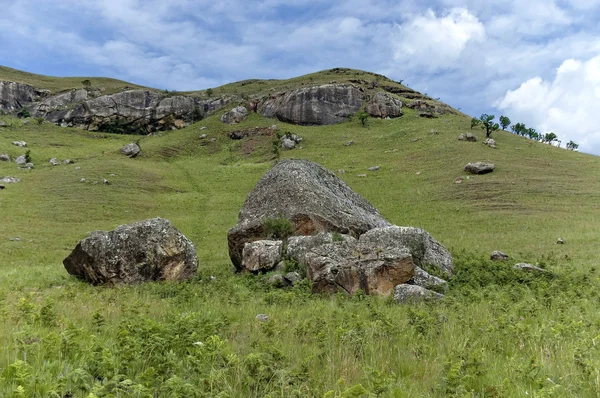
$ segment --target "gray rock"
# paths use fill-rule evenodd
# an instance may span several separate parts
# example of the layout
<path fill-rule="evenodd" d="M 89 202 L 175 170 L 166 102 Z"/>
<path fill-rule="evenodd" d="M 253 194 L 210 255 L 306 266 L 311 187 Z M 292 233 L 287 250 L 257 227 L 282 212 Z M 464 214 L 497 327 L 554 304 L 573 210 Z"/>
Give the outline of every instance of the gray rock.
<path fill-rule="evenodd" d="M 13 177 L 2 177 L 4 178 L 0 178 L 0 183 L 17 183 L 21 181 L 19 178 Z"/>
<path fill-rule="evenodd" d="M 31 169 L 35 168 L 33 163 L 29 162 L 25 164 L 24 168 L 31 170 Z"/>
<path fill-rule="evenodd" d="M 407 283 L 419 286 L 424 288 L 430 290 L 447 293 L 449 289 L 447 281 L 438 277 L 431 275 L 419 267 L 415 266 L 414 275 Z"/>
<path fill-rule="evenodd" d="M 457 184 L 461 184 L 463 182 L 463 178 L 462 177 L 458 177 L 455 179 L 455 183 Z"/>
<path fill-rule="evenodd" d="M 207 134 L 205 132 L 203 135 L 202 133 L 199 137 L 200 139 L 204 139 L 207 138 Z"/>
<path fill-rule="evenodd" d="M 193 278 L 197 270 L 198 262 L 194 245 L 166 219 L 156 218 L 127 225 L 122 225 L 111 231 L 93 231 L 89 237 L 79 242 L 74 250 L 63 262 L 66 269 L 70 274 L 93 284 L 133 284 L 157 280 L 166 280 L 181 281 Z"/>
<path fill-rule="evenodd" d="M 329 84 L 293 90 L 277 94 L 263 101 L 260 107 L 260 113 L 266 117 L 275 117 L 284 122 L 303 125 L 326 125 L 338 123 L 347 120 L 348 116 L 355 114 L 360 108 L 364 99 L 364 93 L 357 87 L 350 84 Z"/>
<path fill-rule="evenodd" d="M 565 242 L 566 241 L 562 238 L 558 238 L 557 242 L 555 243 L 558 244 L 564 244 Z"/>
<path fill-rule="evenodd" d="M 426 301 L 437 300 L 444 298 L 444 295 L 434 292 L 417 285 L 401 284 L 396 286 L 394 292 L 394 300 L 396 303 L 407 304 L 412 304 Z"/>
<path fill-rule="evenodd" d="M 280 144 L 281 148 L 285 149 L 290 150 L 295 148 L 297 144 L 295 141 L 290 138 L 286 137 L 288 136 L 282 136 L 280 140 Z"/>
<path fill-rule="evenodd" d="M 285 274 L 284 278 L 286 282 L 292 285 L 295 285 L 302 280 L 302 276 L 297 272 L 289 272 Z"/>
<path fill-rule="evenodd" d="M 359 235 L 375 227 L 391 226 L 370 203 L 353 191 L 334 174 L 317 164 L 306 160 L 285 160 L 277 163 L 269 172 L 264 175 L 247 197 L 238 217 L 238 224 L 229 231 L 228 236 L 230 258 L 238 270 L 242 268 L 242 251 L 246 242 L 265 239 L 269 234 L 264 221 L 282 216 L 291 222 L 291 235 L 311 235 L 320 232 L 336 232 Z"/>
<path fill-rule="evenodd" d="M 426 269 L 431 267 L 449 276 L 453 275 L 454 271 L 454 265 L 452 256 L 448 250 L 423 229 L 411 227 L 387 226 L 389 227 L 375 228 L 360 236 L 359 241 L 360 243 L 383 249 L 392 249 L 402 247 L 406 247 L 412 256 L 415 266 Z"/>
<path fill-rule="evenodd" d="M 376 171 L 380 169 L 380 166 L 372 166 L 367 169 L 370 171 Z"/>
<path fill-rule="evenodd" d="M 25 165 L 27 163 L 25 155 L 20 155 L 15 159 L 15 163 L 19 165 Z"/>
<path fill-rule="evenodd" d="M 466 138 L 465 134 L 463 134 L 461 133 L 458 138 L 458 140 L 463 141 L 467 140 L 466 139 Z"/>
<path fill-rule="evenodd" d="M 62 163 L 55 158 L 51 158 L 49 161 L 49 163 L 53 166 L 58 166 Z"/>
<path fill-rule="evenodd" d="M 274 274 L 267 280 L 267 284 L 274 287 L 283 287 L 287 285 L 287 283 L 284 279 L 283 275 L 279 274 Z"/>
<path fill-rule="evenodd" d="M 267 322 L 269 320 L 269 316 L 265 314 L 260 314 L 256 315 L 255 319 L 261 322 Z"/>
<path fill-rule="evenodd" d="M 50 112 L 65 108 L 67 106 L 76 103 L 81 103 L 88 99 L 88 92 L 84 89 L 75 89 L 64 92 L 49 97 L 35 104 L 31 107 L 31 113 L 36 116 L 44 116 Z"/>
<path fill-rule="evenodd" d="M 0 161 L 6 162 L 10 162 L 11 160 L 10 156 L 7 154 L 0 154 Z"/>
<path fill-rule="evenodd" d="M 518 263 L 512 268 L 519 270 L 521 270 L 527 272 L 537 273 L 541 274 L 543 273 L 547 273 L 549 272 L 539 267 L 526 263 Z"/>
<path fill-rule="evenodd" d="M 484 174 L 488 173 L 493 172 L 495 168 L 495 164 L 489 164 L 481 162 L 478 162 L 474 163 L 469 163 L 465 166 L 464 170 L 472 174 Z"/>
<path fill-rule="evenodd" d="M 503 252 L 499 251 L 493 251 L 490 256 L 490 259 L 494 261 L 508 261 L 509 259 L 509 255 Z"/>
<path fill-rule="evenodd" d="M 282 254 L 283 242 L 279 240 L 278 241 L 268 240 L 261 240 L 245 243 L 242 254 L 242 268 L 251 272 L 260 271 L 268 271 L 273 269 L 282 259 Z"/>
<path fill-rule="evenodd" d="M 21 83 L 13 82 L 0 81 L 0 110 L 7 112 L 11 112 L 21 110 L 23 106 L 34 101 L 38 101 L 47 96 L 49 92 L 43 90 L 39 90 L 29 85 Z"/>
<path fill-rule="evenodd" d="M 65 159 L 63 162 L 63 164 L 72 164 L 75 162 L 70 159 Z"/>
<path fill-rule="evenodd" d="M 28 144 L 24 141 L 14 141 L 13 140 L 12 145 L 20 147 L 26 147 L 27 145 Z"/>
<path fill-rule="evenodd" d="M 353 141 L 349 141 L 344 144 L 346 146 L 350 146 L 354 144 L 354 143 Z"/>
<path fill-rule="evenodd" d="M 7 125 L 4 121 L 0 120 L 0 127 L 7 127 Z"/>
<path fill-rule="evenodd" d="M 317 234 L 309 236 L 302 236 L 304 235 L 290 237 L 287 241 L 287 249 L 286 253 L 288 257 L 294 259 L 297 263 L 302 264 L 306 263 L 305 255 L 314 248 L 325 244 L 334 243 L 335 241 L 344 242 L 355 245 L 358 241 L 356 239 L 349 235 L 327 232 L 321 232 Z"/>
<path fill-rule="evenodd" d="M 371 117 L 386 118 L 396 118 L 403 115 L 402 109 L 402 102 L 390 93 L 382 92 L 377 92 L 367 104 L 365 110 Z"/>
<path fill-rule="evenodd" d="M 120 151 L 122 154 L 131 158 L 135 157 L 139 154 L 141 150 L 139 146 L 135 143 L 130 143 L 121 148 Z"/>
<path fill-rule="evenodd" d="M 361 177 L 362 178 L 367 177 L 367 174 L 361 173 L 362 174 L 357 174 L 357 177 Z"/>
<path fill-rule="evenodd" d="M 80 181 L 82 183 L 86 183 L 87 180 L 85 178 L 81 178 Z"/>
<path fill-rule="evenodd" d="M 466 141 L 472 142 L 476 142 L 477 140 L 477 139 L 472 133 L 468 132 L 465 136 Z"/>
<path fill-rule="evenodd" d="M 407 248 L 379 248 L 360 241 L 356 244 L 345 242 L 338 242 L 322 245 L 312 249 L 305 257 L 307 265 L 307 276 L 312 282 L 312 292 L 317 293 L 334 293 L 340 291 L 347 294 L 353 294 L 361 290 L 370 295 L 390 295 L 396 285 L 409 281 L 414 273 L 414 262 Z"/>
<path fill-rule="evenodd" d="M 248 115 L 248 111 L 244 106 L 239 106 L 227 112 L 221 116 L 221 121 L 228 124 L 236 124 L 240 123 L 246 119 Z"/>
<path fill-rule="evenodd" d="M 106 185 L 110 185 L 110 183 L 107 179 L 103 179 L 103 184 Z"/>
<path fill-rule="evenodd" d="M 491 138 L 487 138 L 487 139 L 483 141 L 483 144 L 488 146 L 494 149 L 496 149 L 496 142 L 495 140 Z"/>
<path fill-rule="evenodd" d="M 200 126 L 200 131 L 207 129 L 207 127 L 206 126 L 202 126 L 201 128 Z"/>

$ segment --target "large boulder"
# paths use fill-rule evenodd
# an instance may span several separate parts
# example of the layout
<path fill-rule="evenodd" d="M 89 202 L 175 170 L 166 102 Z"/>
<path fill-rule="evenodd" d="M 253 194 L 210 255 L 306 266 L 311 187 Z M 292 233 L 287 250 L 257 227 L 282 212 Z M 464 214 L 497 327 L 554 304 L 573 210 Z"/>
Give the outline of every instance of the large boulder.
<path fill-rule="evenodd" d="M 307 277 L 312 280 L 312 292 L 317 293 L 334 293 L 339 291 L 351 295 L 361 290 L 367 294 L 385 296 L 391 294 L 395 286 L 409 281 L 414 276 L 414 265 L 412 257 L 408 249 L 403 247 L 381 249 L 368 243 L 359 242 L 344 241 L 325 244 L 312 249 L 305 257 L 307 268 Z"/>
<path fill-rule="evenodd" d="M 252 271 L 267 271 L 273 269 L 282 260 L 282 255 L 283 241 L 262 240 L 261 241 L 249 242 L 244 245 L 242 256 L 242 265 L 245 270 Z"/>
<path fill-rule="evenodd" d="M 48 92 L 43 90 L 39 90 L 29 85 L 21 83 L 13 82 L 0 81 L 0 110 L 7 112 L 17 111 L 28 105 L 28 104 L 39 100 L 48 95 Z"/>
<path fill-rule="evenodd" d="M 389 117 L 394 119 L 403 115 L 402 109 L 402 103 L 399 99 L 388 93 L 384 92 L 377 92 L 367 104 L 364 110 L 372 117 L 384 118 Z"/>
<path fill-rule="evenodd" d="M 321 232 L 338 232 L 344 234 L 360 235 L 373 228 L 390 226 L 391 224 L 381 216 L 377 209 L 350 188 L 334 174 L 317 164 L 307 160 L 285 160 L 279 162 L 268 172 L 264 175 L 247 197 L 238 217 L 238 224 L 228 232 L 229 255 L 234 265 L 238 270 L 242 270 L 242 253 L 245 243 L 265 239 L 272 235 L 267 226 L 271 220 L 281 218 L 289 220 L 290 226 L 289 235 L 312 235 Z"/>
<path fill-rule="evenodd" d="M 221 121 L 228 124 L 237 124 L 243 121 L 247 118 L 248 114 L 248 110 L 242 106 L 238 106 L 227 112 L 221 116 Z"/>
<path fill-rule="evenodd" d="M 349 116 L 354 114 L 361 108 L 364 98 L 363 90 L 352 84 L 327 84 L 293 90 L 277 94 L 263 101 L 260 107 L 260 113 L 266 117 L 275 117 L 284 122 L 303 125 L 327 125 L 346 121 Z"/>
<path fill-rule="evenodd" d="M 134 143 L 131 143 L 124 146 L 119 150 L 122 154 L 131 158 L 135 157 L 139 154 L 141 150 L 138 144 Z"/>
<path fill-rule="evenodd" d="M 121 226 L 112 231 L 93 231 L 89 237 L 80 241 L 70 255 L 64 259 L 63 263 L 69 274 L 93 284 L 135 284 L 148 281 L 163 280 L 183 281 L 194 277 L 198 264 L 194 245 L 167 220 L 160 218 L 152 219 Z"/>
<path fill-rule="evenodd" d="M 350 235 L 327 232 L 321 232 L 315 235 L 307 236 L 302 235 L 290 237 L 287 241 L 287 248 L 286 253 L 288 257 L 293 259 L 300 264 L 306 264 L 305 256 L 314 248 L 327 244 L 330 244 L 336 242 L 345 242 L 355 246 L 357 240 Z"/>
<path fill-rule="evenodd" d="M 381 249 L 382 250 L 404 247 L 408 248 L 416 266 L 427 269 L 433 268 L 449 276 L 453 275 L 454 271 L 454 266 L 453 259 L 449 251 L 423 229 L 411 227 L 388 226 L 381 228 L 375 228 L 360 236 L 359 241 L 363 244 L 367 244 Z"/>
<path fill-rule="evenodd" d="M 44 116 L 48 113 L 68 106 L 75 103 L 81 103 L 88 99 L 88 92 L 84 89 L 73 89 L 46 98 L 39 102 L 34 104 L 31 109 L 31 113 L 37 116 Z"/>

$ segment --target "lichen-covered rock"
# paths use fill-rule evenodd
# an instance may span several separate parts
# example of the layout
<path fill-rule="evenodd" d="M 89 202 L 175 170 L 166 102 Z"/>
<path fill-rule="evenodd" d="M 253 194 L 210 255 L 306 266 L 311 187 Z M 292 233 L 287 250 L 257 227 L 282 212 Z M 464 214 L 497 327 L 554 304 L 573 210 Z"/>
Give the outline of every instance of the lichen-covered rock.
<path fill-rule="evenodd" d="M 365 111 L 372 117 L 384 118 L 389 117 L 394 119 L 403 115 L 402 109 L 402 102 L 394 96 L 385 92 L 377 92 L 369 102 L 365 105 Z"/>
<path fill-rule="evenodd" d="M 355 245 L 357 241 L 356 239 L 349 235 L 329 232 L 322 232 L 311 236 L 302 236 L 304 235 L 290 237 L 287 242 L 287 248 L 286 255 L 294 260 L 301 265 L 306 263 L 305 256 L 313 248 L 326 244 L 337 242 L 346 242 Z"/>
<path fill-rule="evenodd" d="M 381 249 L 367 244 L 362 244 L 359 239 L 359 243 L 347 242 L 338 242 L 326 244 L 314 248 L 305 255 L 308 278 L 312 280 L 312 292 L 317 293 L 334 293 L 339 291 L 351 295 L 361 290 L 368 295 L 390 295 L 396 285 L 409 281 L 414 273 L 414 264 L 408 249 L 401 247 Z"/>
<path fill-rule="evenodd" d="M 513 268 L 518 270 L 522 270 L 522 271 L 541 274 L 547 273 L 549 272 L 539 267 L 526 263 L 517 263 Z"/>
<path fill-rule="evenodd" d="M 242 106 L 238 106 L 227 112 L 221 116 L 221 121 L 228 124 L 236 124 L 240 123 L 246 119 L 248 115 L 248 110 Z"/>
<path fill-rule="evenodd" d="M 19 178 L 13 177 L 3 177 L 1 178 L 0 179 L 0 183 L 17 183 L 21 181 Z"/>
<path fill-rule="evenodd" d="M 0 161 L 5 162 L 10 162 L 11 160 L 10 156 L 7 154 L 0 154 Z"/>
<path fill-rule="evenodd" d="M 509 255 L 503 252 L 499 251 L 493 251 L 490 256 L 490 259 L 494 261 L 508 261 L 509 259 Z"/>
<path fill-rule="evenodd" d="M 60 109 L 72 104 L 83 102 L 88 99 L 88 92 L 84 89 L 74 89 L 47 97 L 40 102 L 33 105 L 31 109 L 32 114 L 43 117 L 50 112 Z"/>
<path fill-rule="evenodd" d="M 194 245 L 166 219 L 156 218 L 127 225 L 122 225 L 111 231 L 93 231 L 89 237 L 80 241 L 72 252 L 63 262 L 68 273 L 93 284 L 135 284 L 148 281 L 163 280 L 183 281 L 194 277 L 198 264 Z"/>
<path fill-rule="evenodd" d="M 0 110 L 8 112 L 18 111 L 28 104 L 41 99 L 48 95 L 48 92 L 44 90 L 39 90 L 29 85 L 21 83 L 13 82 L 0 81 Z"/>
<path fill-rule="evenodd" d="M 411 227 L 387 226 L 388 227 L 375 228 L 360 236 L 359 241 L 362 244 L 366 244 L 383 249 L 402 247 L 408 248 L 411 255 L 416 266 L 423 268 L 432 267 L 440 271 L 449 276 L 453 275 L 454 271 L 454 265 L 451 253 L 428 233 L 422 229 Z"/>
<path fill-rule="evenodd" d="M 13 140 L 12 145 L 19 147 L 26 147 L 27 145 L 28 144 L 24 141 L 14 141 Z"/>
<path fill-rule="evenodd" d="M 27 163 L 26 156 L 24 155 L 20 155 L 15 159 L 15 163 L 18 165 L 25 165 Z"/>
<path fill-rule="evenodd" d="M 285 160 L 279 162 L 268 172 L 264 175 L 247 197 L 238 217 L 238 224 L 229 231 L 228 238 L 230 258 L 237 269 L 242 269 L 242 251 L 246 242 L 267 239 L 269 232 L 266 227 L 266 220 L 285 217 L 291 224 L 291 235 L 311 235 L 321 232 L 335 232 L 359 235 L 373 228 L 391 225 L 370 203 L 351 189 L 334 174 L 317 164 L 307 160 Z"/>
<path fill-rule="evenodd" d="M 55 158 L 51 158 L 49 161 L 49 163 L 53 166 L 58 166 L 62 163 L 60 161 Z"/>
<path fill-rule="evenodd" d="M 328 84 L 303 88 L 277 94 L 264 101 L 260 107 L 260 113 L 266 117 L 275 117 L 284 122 L 303 125 L 326 125 L 338 123 L 347 120 L 348 116 L 355 114 L 361 108 L 364 98 L 364 94 L 361 89 L 351 84 Z"/>
<path fill-rule="evenodd" d="M 121 148 L 120 151 L 122 154 L 131 158 L 135 157 L 139 154 L 141 150 L 138 144 L 134 143 L 130 143 Z"/>
<path fill-rule="evenodd" d="M 481 162 L 476 162 L 474 163 L 469 163 L 465 166 L 464 170 L 472 174 L 484 174 L 493 172 L 495 168 L 495 164 L 489 164 Z"/>
<path fill-rule="evenodd" d="M 496 149 L 496 142 L 495 140 L 491 138 L 487 138 L 487 139 L 483 141 L 483 144 L 489 146 L 491 148 Z"/>
<path fill-rule="evenodd" d="M 407 283 L 419 286 L 424 288 L 430 290 L 447 293 L 449 288 L 447 281 L 438 277 L 431 275 L 419 267 L 415 266 L 414 276 Z"/>
<path fill-rule="evenodd" d="M 261 240 L 252 242 L 245 243 L 242 254 L 242 265 L 243 269 L 253 272 L 258 271 L 268 271 L 273 269 L 282 259 L 282 252 L 283 242 L 279 240 L 278 241 L 268 240 Z"/>
<path fill-rule="evenodd" d="M 417 285 L 402 284 L 395 287 L 394 296 L 394 301 L 398 303 L 407 304 L 412 304 L 432 300 L 438 300 L 444 298 L 444 295 L 429 290 Z"/>

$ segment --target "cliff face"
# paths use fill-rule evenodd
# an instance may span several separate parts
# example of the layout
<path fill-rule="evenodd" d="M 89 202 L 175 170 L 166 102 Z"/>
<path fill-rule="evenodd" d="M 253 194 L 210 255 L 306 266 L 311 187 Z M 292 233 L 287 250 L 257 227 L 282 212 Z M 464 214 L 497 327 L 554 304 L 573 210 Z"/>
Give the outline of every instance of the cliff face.
<path fill-rule="evenodd" d="M 7 113 L 18 111 L 28 104 L 41 100 L 49 95 L 49 91 L 45 90 L 39 90 L 29 85 L 21 83 L 13 82 L 0 81 L 0 110 Z"/>

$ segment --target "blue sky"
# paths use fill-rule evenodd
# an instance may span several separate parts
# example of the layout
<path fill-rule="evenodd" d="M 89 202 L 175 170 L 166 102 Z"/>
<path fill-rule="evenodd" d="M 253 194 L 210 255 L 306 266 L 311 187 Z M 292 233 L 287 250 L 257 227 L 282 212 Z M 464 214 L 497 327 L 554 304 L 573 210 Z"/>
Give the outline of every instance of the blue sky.
<path fill-rule="evenodd" d="M 0 22 L 0 64 L 37 73 L 59 76 L 108 76 L 162 89 L 179 90 L 201 89 L 249 78 L 286 78 L 334 67 L 350 67 L 384 74 L 475 116 L 485 112 L 504 115 L 545 132 L 555 131 L 565 144 L 569 139 L 579 143 L 581 151 L 600 155 L 600 125 L 594 118 L 600 104 L 600 0 L 429 0 L 348 0 L 341 2 L 318 0 L 213 1 L 197 0 L 106 0 L 100 1 L 78 0 L 0 0 L 3 16 Z"/>

